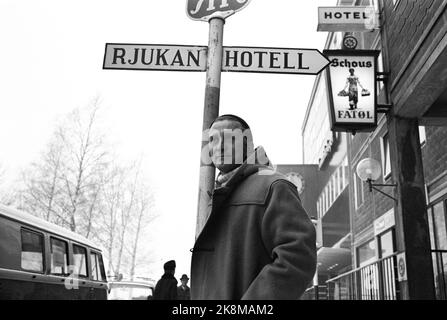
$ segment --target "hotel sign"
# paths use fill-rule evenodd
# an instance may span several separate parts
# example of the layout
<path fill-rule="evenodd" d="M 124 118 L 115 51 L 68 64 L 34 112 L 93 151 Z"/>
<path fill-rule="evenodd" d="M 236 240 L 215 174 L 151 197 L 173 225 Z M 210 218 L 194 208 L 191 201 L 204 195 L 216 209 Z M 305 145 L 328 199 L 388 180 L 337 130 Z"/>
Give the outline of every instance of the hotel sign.
<path fill-rule="evenodd" d="M 272 48 L 264 47 L 224 47 L 222 67 L 222 71 L 243 72 L 268 73 L 297 74 L 305 74 L 316 75 L 320 73 L 323 69 L 327 67 L 330 62 L 319 50 L 315 49 Z"/>
<path fill-rule="evenodd" d="M 359 31 L 357 32 L 370 31 L 379 27 L 377 12 L 376 14 L 374 7 L 366 6 L 337 6 L 335 7 L 318 7 L 318 17 L 319 21 L 317 31 L 326 31 L 333 32 L 337 31 L 352 32 Z"/>
<path fill-rule="evenodd" d="M 376 83 L 377 61 L 379 51 L 361 50 L 325 50 L 324 53 L 331 62 L 326 73 L 327 77 L 331 131 L 345 131 L 349 132 L 364 131 L 373 131 L 377 124 L 377 88 Z"/>
<path fill-rule="evenodd" d="M 171 71 L 206 71 L 207 47 L 203 46 L 162 45 L 140 44 L 130 44 L 108 43 L 106 45 L 103 65 L 103 69 L 128 70 L 148 70 Z"/>
<path fill-rule="evenodd" d="M 207 56 L 208 48 L 203 46 L 162 45 L 144 44 L 128 44 L 106 43 L 103 69 L 130 70 L 188 71 L 206 71 Z M 223 47 L 222 71 L 237 72 L 298 74 L 316 75 L 326 68 L 330 62 L 321 52 L 316 49 L 263 48 L 259 47 Z"/>

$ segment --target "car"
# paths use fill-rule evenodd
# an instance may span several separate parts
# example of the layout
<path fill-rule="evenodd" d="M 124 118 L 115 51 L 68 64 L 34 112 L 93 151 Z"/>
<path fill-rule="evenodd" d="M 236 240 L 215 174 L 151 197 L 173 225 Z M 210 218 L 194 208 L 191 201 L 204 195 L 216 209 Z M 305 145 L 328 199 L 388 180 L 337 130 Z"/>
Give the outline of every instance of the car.
<path fill-rule="evenodd" d="M 46 300 L 107 300 L 107 282 L 101 248 L 91 241 L 83 236 L 37 217 L 26 212 L 2 205 L 0 205 L 0 300 L 29 300 L 33 299 Z"/>
<path fill-rule="evenodd" d="M 109 289 L 108 300 L 152 300 L 154 289 L 154 282 L 132 281 L 112 281 L 108 283 Z"/>

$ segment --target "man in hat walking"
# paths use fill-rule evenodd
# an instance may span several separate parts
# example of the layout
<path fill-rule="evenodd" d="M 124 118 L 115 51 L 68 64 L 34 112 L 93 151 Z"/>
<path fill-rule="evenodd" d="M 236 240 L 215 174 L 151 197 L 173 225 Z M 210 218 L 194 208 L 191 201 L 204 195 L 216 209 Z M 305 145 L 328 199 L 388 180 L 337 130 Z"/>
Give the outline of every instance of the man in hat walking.
<path fill-rule="evenodd" d="M 160 280 L 157 283 L 154 291 L 153 300 L 177 300 L 177 287 L 178 281 L 174 276 L 175 272 L 176 264 L 174 260 L 170 260 L 164 264 L 164 273 Z"/>
<path fill-rule="evenodd" d="M 177 288 L 178 300 L 190 300 L 190 289 L 187 285 L 189 279 L 186 274 L 183 274 L 181 278 L 180 277 L 181 285 Z"/>
<path fill-rule="evenodd" d="M 217 176 L 215 191 L 210 195 L 206 223 L 197 238 L 192 252 L 191 281 L 191 299 L 196 300 L 210 299 L 217 300 L 234 300 L 238 299 L 259 300 L 275 299 L 290 300 L 299 299 L 313 279 L 316 268 L 316 230 L 301 203 L 296 186 L 283 175 L 275 172 L 261 146 L 254 150 L 253 140 L 249 126 L 244 120 L 234 115 L 224 115 L 218 117 L 210 127 L 209 138 L 209 149 L 212 162 L 221 173 Z"/>

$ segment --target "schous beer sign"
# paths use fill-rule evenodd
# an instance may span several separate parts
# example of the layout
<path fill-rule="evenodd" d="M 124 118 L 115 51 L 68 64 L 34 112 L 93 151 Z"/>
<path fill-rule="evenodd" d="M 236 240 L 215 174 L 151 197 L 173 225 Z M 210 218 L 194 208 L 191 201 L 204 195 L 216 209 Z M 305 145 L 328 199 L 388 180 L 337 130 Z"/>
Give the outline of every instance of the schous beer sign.
<path fill-rule="evenodd" d="M 250 0 L 188 0 L 187 3 L 187 9 L 186 7 L 188 17 L 194 20 L 208 21 L 214 17 L 218 17 L 224 19 L 228 17 L 236 12 L 241 10 L 247 6 Z"/>
<path fill-rule="evenodd" d="M 327 50 L 322 51 L 331 62 L 326 73 L 328 86 L 328 93 L 331 128 L 334 131 L 346 131 L 350 132 L 365 131 L 373 131 L 377 124 L 377 84 L 376 80 L 378 51 L 364 50 Z"/>

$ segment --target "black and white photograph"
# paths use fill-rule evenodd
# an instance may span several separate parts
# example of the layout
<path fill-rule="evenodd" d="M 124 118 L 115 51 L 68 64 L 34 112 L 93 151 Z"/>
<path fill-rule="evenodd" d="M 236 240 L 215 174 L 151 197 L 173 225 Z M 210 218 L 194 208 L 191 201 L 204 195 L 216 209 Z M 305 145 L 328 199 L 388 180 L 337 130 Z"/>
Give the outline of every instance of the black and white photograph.
<path fill-rule="evenodd" d="M 289 312 L 311 303 L 314 310 L 330 302 L 332 306 L 349 303 L 416 300 L 447 301 L 447 0 L 168 0 L 0 0 L 0 116 L 0 300 L 46 300 L 60 306 L 70 300 L 95 300 L 99 311 L 111 308 L 119 301 L 135 302 L 150 313 L 162 312 L 159 318 L 228 318 L 246 316 L 286 319 Z"/>

